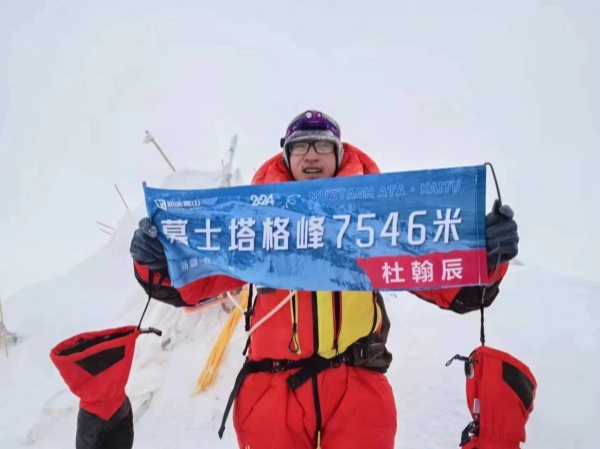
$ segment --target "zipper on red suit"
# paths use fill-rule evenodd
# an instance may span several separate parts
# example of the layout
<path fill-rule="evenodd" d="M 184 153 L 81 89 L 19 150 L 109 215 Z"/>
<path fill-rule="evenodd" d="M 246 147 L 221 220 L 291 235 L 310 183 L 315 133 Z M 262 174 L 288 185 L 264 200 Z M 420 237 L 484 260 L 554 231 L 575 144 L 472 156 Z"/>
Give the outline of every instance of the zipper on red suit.
<path fill-rule="evenodd" d="M 321 449 L 320 440 L 321 442 L 321 428 L 322 422 L 320 402 L 317 379 L 317 376 L 312 378 L 312 388 L 315 407 L 316 425 L 316 432 L 315 437 L 317 445 L 317 449 Z M 318 314 L 318 300 L 316 292 L 312 292 L 312 301 L 313 335 L 314 354 L 318 354 L 319 344 Z"/>
<path fill-rule="evenodd" d="M 341 330 L 341 296 L 340 292 L 333 292 L 333 304 L 334 326 L 334 332 L 333 347 L 336 351 L 336 355 L 339 355 L 339 347 L 338 343 Z"/>
<path fill-rule="evenodd" d="M 300 353 L 300 345 L 298 331 L 298 320 L 299 304 L 298 299 L 296 293 L 291 299 L 290 303 L 291 309 L 292 332 L 292 336 L 288 345 L 288 348 L 291 352 L 296 354 Z"/>

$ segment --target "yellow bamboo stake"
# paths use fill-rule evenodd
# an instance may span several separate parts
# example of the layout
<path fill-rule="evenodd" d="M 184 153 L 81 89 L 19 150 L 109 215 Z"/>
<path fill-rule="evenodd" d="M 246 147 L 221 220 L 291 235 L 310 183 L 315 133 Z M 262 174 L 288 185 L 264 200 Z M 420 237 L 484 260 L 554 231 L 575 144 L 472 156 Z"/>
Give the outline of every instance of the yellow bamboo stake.
<path fill-rule="evenodd" d="M 234 331 L 236 326 L 243 315 L 243 311 L 247 307 L 249 291 L 243 289 L 240 293 L 239 307 L 234 307 L 231 311 L 227 320 L 210 353 L 204 368 L 197 380 L 196 388 L 191 395 L 193 397 L 206 390 L 214 383 L 218 368 L 220 364 L 224 353 Z"/>

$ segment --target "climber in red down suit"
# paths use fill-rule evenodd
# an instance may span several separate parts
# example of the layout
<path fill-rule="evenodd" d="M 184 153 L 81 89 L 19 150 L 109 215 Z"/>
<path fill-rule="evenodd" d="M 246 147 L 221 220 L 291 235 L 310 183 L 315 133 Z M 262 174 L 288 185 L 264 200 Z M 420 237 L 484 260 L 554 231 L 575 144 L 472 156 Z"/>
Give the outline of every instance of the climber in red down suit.
<path fill-rule="evenodd" d="M 289 302 L 256 330 L 248 341 L 247 356 L 232 392 L 229 404 L 223 404 L 226 409 L 234 402 L 233 423 L 240 448 L 264 449 L 313 448 L 336 449 L 393 448 L 397 426 L 394 395 L 385 373 L 392 358 L 386 347 L 390 323 L 381 295 L 372 291 L 353 292 L 299 291 Z M 378 165 L 360 149 L 341 141 L 339 124 L 320 111 L 306 111 L 292 120 L 281 143 L 283 151 L 266 161 L 255 174 L 252 184 L 263 184 L 379 173 Z M 241 288 L 247 282 L 225 276 L 215 276 L 199 280 L 178 289 L 171 286 L 164 252 L 152 222 L 147 218 L 142 220 L 132 239 L 131 248 L 136 278 L 144 289 L 153 298 L 176 307 L 194 306 L 224 292 Z M 461 314 L 479 310 L 480 306 L 489 307 L 499 293 L 499 285 L 508 268 L 508 261 L 517 255 L 519 238 L 511 207 L 495 205 L 486 218 L 489 279 L 488 288 L 474 286 L 414 292 L 416 296 L 441 308 Z M 96 398 L 94 403 L 81 405 L 77 433 L 78 449 L 131 449 L 133 438 L 131 405 L 122 391 L 117 397 Z M 288 290 L 250 286 L 251 297 L 246 326 L 251 326 L 266 315 L 289 294 Z"/>

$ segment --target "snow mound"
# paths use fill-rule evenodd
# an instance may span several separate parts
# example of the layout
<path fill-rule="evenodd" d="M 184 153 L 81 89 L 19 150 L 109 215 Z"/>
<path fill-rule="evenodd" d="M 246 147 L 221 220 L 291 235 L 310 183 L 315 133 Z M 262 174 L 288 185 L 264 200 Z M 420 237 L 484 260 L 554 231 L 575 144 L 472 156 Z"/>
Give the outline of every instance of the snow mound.
<path fill-rule="evenodd" d="M 137 323 L 148 299 L 134 278 L 128 243 L 139 219 L 146 214 L 142 204 L 122 218 L 109 241 L 99 252 L 66 274 L 23 290 L 3 303 L 8 326 L 22 338 L 6 358 L 0 356 L 0 448 L 61 448 L 74 446 L 77 406 L 76 398 L 69 392 L 47 355 L 52 346 L 76 333 Z M 600 417 L 600 386 L 593 377 L 600 368 L 599 348 L 600 326 L 600 284 L 585 282 L 513 263 L 502 286 L 500 296 L 486 314 L 487 345 L 512 353 L 530 366 L 539 383 L 538 397 L 529 423 L 527 448 L 596 448 L 600 430 L 596 424 Z M 138 339 L 133 367 L 127 390 L 135 409 L 136 448 L 231 448 L 237 445 L 230 417 L 223 440 L 218 439 L 217 433 L 226 401 L 242 362 L 243 326 L 239 325 L 223 358 L 216 382 L 211 389 L 191 399 L 190 395 L 214 342 L 228 316 L 219 305 L 192 314 L 152 301 L 142 324 L 163 330 L 163 336 L 143 335 Z M 405 292 L 384 295 L 392 323 L 389 347 L 395 358 L 388 375 L 395 392 L 398 412 L 397 448 L 429 447 L 434 448 L 458 447 L 461 432 L 469 420 L 464 391 L 465 381 L 461 365 L 444 366 L 455 353 L 467 354 L 479 344 L 479 314 L 458 315 L 439 309 Z M 205 188 L 221 186 L 227 180 L 242 183 L 239 175 L 224 177 L 224 170 L 212 172 L 182 171 L 169 175 L 161 186 L 171 188 Z"/>

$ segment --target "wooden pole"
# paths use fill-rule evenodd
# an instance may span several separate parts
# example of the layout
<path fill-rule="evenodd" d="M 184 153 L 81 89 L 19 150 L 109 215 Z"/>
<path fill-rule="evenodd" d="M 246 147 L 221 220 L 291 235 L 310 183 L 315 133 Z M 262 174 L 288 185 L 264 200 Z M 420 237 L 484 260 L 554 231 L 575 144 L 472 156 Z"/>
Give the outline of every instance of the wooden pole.
<path fill-rule="evenodd" d="M 127 210 L 129 211 L 129 208 L 126 202 L 117 185 L 115 184 L 114 186 L 118 193 Z"/>
<path fill-rule="evenodd" d="M 169 165 L 173 172 L 177 171 L 166 155 L 162 149 L 158 144 L 152 135 L 146 130 L 146 136 L 144 142 L 147 143 L 152 143 L 162 156 L 168 165 Z"/>

